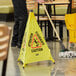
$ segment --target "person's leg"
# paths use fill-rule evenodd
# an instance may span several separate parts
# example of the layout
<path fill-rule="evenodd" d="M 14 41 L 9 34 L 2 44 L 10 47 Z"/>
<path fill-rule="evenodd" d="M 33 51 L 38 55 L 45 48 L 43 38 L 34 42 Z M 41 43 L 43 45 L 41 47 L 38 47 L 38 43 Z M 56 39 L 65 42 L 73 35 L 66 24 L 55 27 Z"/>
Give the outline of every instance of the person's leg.
<path fill-rule="evenodd" d="M 26 18 L 24 15 L 24 17 L 20 16 L 22 17 L 19 17 L 19 29 L 18 34 L 19 32 L 18 37 L 18 41 L 17 45 L 20 49 L 22 42 L 23 38 L 26 26 L 28 16 L 26 14 Z"/>
<path fill-rule="evenodd" d="M 12 0 L 12 1 L 14 8 L 14 19 L 15 23 L 13 29 L 13 34 L 11 46 L 14 47 L 17 45 L 18 39 L 18 35 L 19 23 L 18 15 L 19 9 L 18 11 L 19 5 L 19 4 L 18 0 Z"/>
<path fill-rule="evenodd" d="M 19 27 L 18 34 L 19 32 L 18 37 L 18 41 L 17 45 L 20 49 L 21 46 L 24 33 L 25 30 L 28 17 L 26 5 L 26 0 L 19 0 L 20 4 L 19 2 L 19 13 L 20 11 L 19 16 Z"/>
<path fill-rule="evenodd" d="M 17 45 L 18 39 L 18 32 L 19 24 L 18 19 L 15 18 L 15 25 L 14 23 L 13 31 L 12 42 L 11 46 L 14 47 Z"/>

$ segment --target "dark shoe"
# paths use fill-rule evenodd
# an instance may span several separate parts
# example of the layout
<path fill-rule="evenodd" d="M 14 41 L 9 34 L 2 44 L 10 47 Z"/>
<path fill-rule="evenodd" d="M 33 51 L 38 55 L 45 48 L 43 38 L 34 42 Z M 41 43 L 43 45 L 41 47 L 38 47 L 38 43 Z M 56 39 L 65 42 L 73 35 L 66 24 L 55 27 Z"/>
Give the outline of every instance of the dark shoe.
<path fill-rule="evenodd" d="M 16 47 L 17 45 L 17 43 L 16 42 L 12 42 L 11 45 L 11 47 Z"/>
<path fill-rule="evenodd" d="M 20 48 L 21 48 L 21 43 L 17 43 L 17 47 Z"/>

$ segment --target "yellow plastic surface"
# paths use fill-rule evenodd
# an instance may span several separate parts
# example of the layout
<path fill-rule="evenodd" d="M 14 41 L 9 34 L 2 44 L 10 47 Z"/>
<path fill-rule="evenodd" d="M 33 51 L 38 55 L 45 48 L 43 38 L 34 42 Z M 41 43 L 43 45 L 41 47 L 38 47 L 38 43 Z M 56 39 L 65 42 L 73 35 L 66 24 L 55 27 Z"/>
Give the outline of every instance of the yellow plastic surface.
<path fill-rule="evenodd" d="M 65 20 L 66 26 L 68 30 L 76 30 L 76 13 L 72 14 L 66 14 L 65 16 Z"/>
<path fill-rule="evenodd" d="M 71 42 L 76 43 L 76 29 L 75 31 L 73 30 L 69 30 L 69 42 Z"/>
<path fill-rule="evenodd" d="M 72 13 L 74 14 L 66 14 L 65 16 L 65 20 L 66 26 L 69 31 L 69 42 L 73 42 L 76 43 L 76 13 Z"/>
<path fill-rule="evenodd" d="M 50 61 L 55 62 L 53 58 L 52 57 L 51 52 L 50 54 L 50 50 L 47 45 L 42 33 L 40 28 L 37 22 L 33 12 L 31 12 L 30 11 L 29 16 L 26 28 L 23 40 L 22 45 L 20 52 L 20 54 L 18 60 L 18 61 L 22 61 L 23 63 L 23 67 L 27 66 L 25 65 L 27 64 L 35 62 L 47 60 L 52 60 Z"/>

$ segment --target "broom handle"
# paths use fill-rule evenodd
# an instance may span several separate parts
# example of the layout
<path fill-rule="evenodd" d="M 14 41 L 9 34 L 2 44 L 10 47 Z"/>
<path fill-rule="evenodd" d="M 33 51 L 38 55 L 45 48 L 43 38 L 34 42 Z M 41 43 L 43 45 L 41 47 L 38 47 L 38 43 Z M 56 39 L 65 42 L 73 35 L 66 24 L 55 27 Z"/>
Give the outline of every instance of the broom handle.
<path fill-rule="evenodd" d="M 54 30 L 54 32 L 55 32 L 57 36 L 59 41 L 61 41 L 61 40 L 57 32 L 52 20 L 51 21 L 51 17 L 50 17 L 48 12 L 44 4 L 42 4 L 47 15 L 52 26 Z"/>

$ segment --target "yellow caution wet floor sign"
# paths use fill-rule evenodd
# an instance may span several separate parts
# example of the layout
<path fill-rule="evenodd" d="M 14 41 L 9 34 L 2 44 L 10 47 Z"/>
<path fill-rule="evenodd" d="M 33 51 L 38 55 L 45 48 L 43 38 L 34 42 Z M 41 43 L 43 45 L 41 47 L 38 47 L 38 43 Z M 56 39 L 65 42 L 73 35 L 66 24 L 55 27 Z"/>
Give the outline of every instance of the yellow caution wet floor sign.
<path fill-rule="evenodd" d="M 23 63 L 23 67 L 25 67 L 25 65 L 31 63 L 41 61 L 48 60 L 52 60 L 50 61 L 55 62 L 51 55 L 50 50 L 47 45 L 43 36 L 40 28 L 37 22 L 33 12 L 31 12 L 30 11 L 29 16 L 26 28 L 24 35 L 24 36 L 21 48 L 20 53 L 18 60 L 18 61 L 22 61 Z"/>

